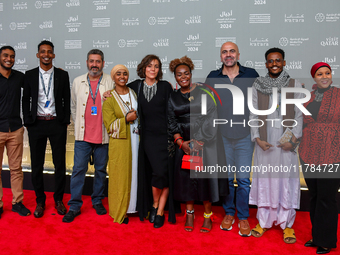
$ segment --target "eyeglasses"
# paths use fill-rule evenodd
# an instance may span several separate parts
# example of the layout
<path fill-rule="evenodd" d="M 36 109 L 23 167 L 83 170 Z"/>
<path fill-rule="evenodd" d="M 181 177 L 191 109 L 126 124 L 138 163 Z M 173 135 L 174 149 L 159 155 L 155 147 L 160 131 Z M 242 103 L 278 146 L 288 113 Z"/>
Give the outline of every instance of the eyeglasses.
<path fill-rule="evenodd" d="M 278 58 L 277 59 L 273 59 L 267 60 L 268 65 L 269 64 L 273 64 L 275 62 L 279 64 L 283 62 L 283 60 Z"/>

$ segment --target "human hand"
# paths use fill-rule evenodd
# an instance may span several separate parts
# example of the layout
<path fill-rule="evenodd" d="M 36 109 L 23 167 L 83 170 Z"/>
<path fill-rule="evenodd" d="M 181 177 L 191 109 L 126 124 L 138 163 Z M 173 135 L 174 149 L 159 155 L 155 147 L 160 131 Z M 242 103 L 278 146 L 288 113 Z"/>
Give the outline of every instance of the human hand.
<path fill-rule="evenodd" d="M 263 141 L 259 138 L 256 138 L 256 141 L 259 146 L 260 146 L 263 151 L 265 151 L 269 149 L 271 147 L 273 147 L 273 145 L 265 141 Z"/>
<path fill-rule="evenodd" d="M 109 90 L 103 93 L 103 101 L 105 101 L 110 97 L 112 97 L 111 91 L 113 90 Z"/>
<path fill-rule="evenodd" d="M 279 147 L 286 151 L 290 151 L 293 147 L 293 145 L 291 143 L 287 142 L 282 144 L 281 144 L 276 147 Z"/>
<path fill-rule="evenodd" d="M 126 116 L 126 121 L 128 122 L 132 122 L 137 119 L 137 111 L 133 109 L 129 111 Z"/>
<path fill-rule="evenodd" d="M 184 152 L 185 154 L 189 155 L 191 151 L 189 145 L 190 141 L 184 141 L 181 148 Z"/>

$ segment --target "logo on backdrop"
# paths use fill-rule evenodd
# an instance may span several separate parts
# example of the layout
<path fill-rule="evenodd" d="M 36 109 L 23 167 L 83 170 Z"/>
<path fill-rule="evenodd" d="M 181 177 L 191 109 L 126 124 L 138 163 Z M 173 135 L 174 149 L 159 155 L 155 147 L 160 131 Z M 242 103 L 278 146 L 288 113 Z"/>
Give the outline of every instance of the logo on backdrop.
<path fill-rule="evenodd" d="M 315 20 L 318 22 L 323 22 L 325 19 L 325 15 L 322 13 L 317 13 L 315 16 Z"/>
<path fill-rule="evenodd" d="M 169 66 L 168 57 L 166 56 L 162 57 L 160 57 L 161 62 L 162 64 L 162 68 L 163 74 L 166 74 L 169 68 Z"/>
<path fill-rule="evenodd" d="M 42 29 L 48 29 L 53 28 L 53 22 L 51 21 L 43 21 L 43 23 L 39 25 L 39 28 Z"/>
<path fill-rule="evenodd" d="M 267 38 L 256 38 L 254 39 L 250 38 L 250 46 L 255 47 L 269 47 L 269 39 Z"/>
<path fill-rule="evenodd" d="M 2 23 L 0 23 L 0 31 L 3 30 L 2 25 Z"/>
<path fill-rule="evenodd" d="M 339 45 L 338 38 L 339 37 L 329 37 L 319 43 L 322 45 L 323 46 L 337 46 Z"/>
<path fill-rule="evenodd" d="M 195 68 L 195 70 L 202 70 L 203 68 L 203 60 L 192 60 L 194 64 Z"/>
<path fill-rule="evenodd" d="M 122 18 L 122 26 L 136 26 L 140 25 L 139 20 L 139 18 L 125 18 L 127 19 Z"/>
<path fill-rule="evenodd" d="M 284 18 L 285 23 L 301 23 L 305 21 L 304 18 L 304 14 L 297 14 L 295 15 L 291 14 L 289 15 L 285 14 L 285 20 Z"/>
<path fill-rule="evenodd" d="M 189 18 L 185 20 L 185 24 L 189 25 L 194 24 L 201 24 L 201 16 L 199 15 L 192 15 L 194 16 L 190 16 Z"/>
<path fill-rule="evenodd" d="M 167 25 L 170 21 L 175 19 L 175 17 L 149 17 L 148 21 L 149 25 Z"/>
<path fill-rule="evenodd" d="M 14 69 L 22 72 L 25 73 L 25 72 L 28 68 L 28 65 L 26 63 L 26 58 L 22 58 L 24 59 L 16 59 L 14 67 Z"/>
<path fill-rule="evenodd" d="M 250 68 L 254 68 L 254 65 L 252 61 L 249 60 L 245 62 L 244 65 L 245 66 Z"/>
<path fill-rule="evenodd" d="M 17 50 L 26 50 L 27 48 L 27 42 L 19 42 L 18 44 L 14 46 L 14 49 Z"/>
<path fill-rule="evenodd" d="M 271 21 L 271 14 L 249 14 L 249 23 L 251 24 L 260 23 L 258 24 L 270 23 Z"/>
<path fill-rule="evenodd" d="M 326 58 L 322 61 L 328 63 L 331 67 L 332 71 L 332 75 L 336 74 L 335 73 L 335 70 L 338 70 L 339 69 L 339 65 L 335 63 L 337 62 L 336 60 L 336 56 L 332 56 L 334 57 L 324 57 Z"/>
<path fill-rule="evenodd" d="M 331 22 L 335 22 L 339 20 L 340 18 L 340 13 L 328 13 L 325 15 L 322 13 L 317 13 L 315 16 L 315 20 L 318 22 L 324 22 L 322 21 Z"/>
<path fill-rule="evenodd" d="M 158 39 L 155 43 L 154 41 L 153 46 L 157 48 L 158 47 L 169 47 L 169 39 L 167 38 L 160 38 L 162 39 Z"/>
<path fill-rule="evenodd" d="M 66 4 L 67 7 L 79 7 L 80 5 L 80 0 L 69 0 Z"/>
<path fill-rule="evenodd" d="M 109 48 L 109 40 L 93 40 L 93 48 L 98 48 L 100 49 Z"/>
<path fill-rule="evenodd" d="M 110 18 L 93 18 L 92 21 L 92 26 L 93 28 L 104 27 L 110 27 Z"/>
<path fill-rule="evenodd" d="M 42 2 L 40 1 L 36 1 L 35 4 L 36 9 L 40 9 L 42 6 Z"/>
<path fill-rule="evenodd" d="M 110 3 L 110 0 L 93 0 L 93 3 L 96 8 L 96 11 L 106 10 L 107 5 Z"/>
<path fill-rule="evenodd" d="M 15 29 L 22 30 L 26 29 L 28 25 L 31 25 L 31 22 L 19 22 L 21 23 L 17 22 L 19 23 L 13 22 L 11 22 L 9 26 L 11 30 L 17 30 Z"/>
<path fill-rule="evenodd" d="M 125 47 L 126 45 L 126 41 L 124 39 L 120 39 L 118 42 L 118 46 L 121 48 Z"/>
<path fill-rule="evenodd" d="M 232 28 L 232 24 L 236 21 L 236 18 L 233 17 L 233 12 L 231 9 L 229 12 L 223 11 L 221 13 L 217 19 L 216 20 L 219 25 L 220 30 L 221 29 L 225 29 Z"/>
<path fill-rule="evenodd" d="M 265 5 L 266 4 L 266 0 L 254 0 L 254 5 Z"/>
<path fill-rule="evenodd" d="M 3 11 L 3 3 L 0 3 L 0 11 Z"/>
<path fill-rule="evenodd" d="M 121 0 L 121 4 L 124 5 L 136 4 L 140 4 L 140 0 Z"/>
<path fill-rule="evenodd" d="M 47 1 L 46 0 L 42 1 L 36 1 L 35 4 L 36 9 L 47 8 L 45 9 L 50 8 L 51 8 L 55 2 L 56 4 L 57 2 L 57 0 L 51 0 Z"/>
<path fill-rule="evenodd" d="M 79 16 L 78 15 L 76 16 L 70 16 L 65 24 L 66 28 L 68 28 L 68 33 L 71 33 L 78 32 L 79 27 L 80 29 L 81 23 L 77 20 L 79 20 Z"/>
<path fill-rule="evenodd" d="M 229 41 L 232 42 L 236 44 L 236 37 L 216 37 L 215 40 L 215 47 L 216 47 L 220 48 L 224 43 Z"/>
<path fill-rule="evenodd" d="M 191 34 L 187 36 L 186 41 L 183 42 L 184 46 L 186 47 L 188 52 L 197 52 L 199 51 L 199 47 L 201 47 L 203 43 L 204 42 L 200 41 L 200 37 L 199 33 L 195 34 Z"/>
<path fill-rule="evenodd" d="M 68 70 L 79 70 L 81 69 L 81 65 L 80 62 L 65 62 L 65 69 Z"/>
<path fill-rule="evenodd" d="M 138 61 L 136 60 L 129 60 L 131 61 L 127 61 L 125 65 L 128 69 L 137 69 L 138 63 Z"/>
<path fill-rule="evenodd" d="M 170 0 L 152 0 L 154 4 L 155 3 L 170 3 Z"/>
<path fill-rule="evenodd" d="M 82 40 L 65 40 L 64 43 L 64 49 L 71 49 L 69 50 L 76 49 L 81 49 L 82 47 Z"/>
<path fill-rule="evenodd" d="M 286 45 L 293 46 L 301 46 L 304 42 L 309 41 L 309 38 L 289 38 L 289 39 L 286 37 L 281 37 L 279 40 L 279 44 L 282 46 L 288 46 Z"/>
<path fill-rule="evenodd" d="M 121 39 L 118 41 L 118 45 L 120 48 L 129 47 L 136 47 L 141 43 L 144 41 L 139 39 L 127 40 Z"/>
<path fill-rule="evenodd" d="M 13 3 L 13 10 L 24 10 L 28 9 L 27 4 L 27 2 L 19 2 L 17 3 Z"/>
<path fill-rule="evenodd" d="M 302 65 L 302 61 L 290 61 L 286 63 L 285 69 L 288 70 L 301 70 L 303 68 Z"/>

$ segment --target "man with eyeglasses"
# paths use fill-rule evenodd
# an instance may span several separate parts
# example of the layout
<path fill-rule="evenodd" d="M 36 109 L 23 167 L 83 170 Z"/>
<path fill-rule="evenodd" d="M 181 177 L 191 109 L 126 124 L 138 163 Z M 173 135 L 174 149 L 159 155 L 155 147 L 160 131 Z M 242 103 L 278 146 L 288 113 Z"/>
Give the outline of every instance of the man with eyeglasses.
<path fill-rule="evenodd" d="M 247 124 L 249 119 L 249 110 L 247 104 L 247 100 L 244 100 L 245 115 L 233 115 L 233 96 L 230 90 L 226 89 L 216 89 L 222 101 L 222 105 L 217 103 L 219 119 L 226 119 L 229 123 L 225 125 L 219 125 L 219 130 L 222 136 L 228 166 L 236 168 L 236 179 L 238 186 L 235 193 L 234 180 L 234 172 L 228 172 L 229 194 L 223 202 L 223 207 L 226 213 L 220 227 L 223 230 L 230 231 L 235 220 L 236 208 L 239 220 L 239 234 L 244 237 L 250 236 L 250 227 L 247 219 L 249 216 L 249 211 L 250 171 L 241 172 L 242 167 L 250 169 L 252 163 L 252 159 L 254 144 L 251 140 L 250 135 L 250 129 Z M 223 63 L 220 69 L 210 72 L 207 78 L 206 83 L 213 87 L 217 84 L 231 84 L 238 87 L 243 93 L 243 95 L 247 95 L 247 90 L 253 83 L 258 74 L 254 69 L 242 66 L 238 61 L 240 57 L 238 46 L 232 42 L 226 42 L 221 46 L 220 53 L 221 62 Z M 234 202 L 236 196 L 236 203 Z M 229 124 L 231 121 L 233 124 Z"/>
<path fill-rule="evenodd" d="M 251 130 L 251 139 L 255 142 L 254 163 L 253 174 L 251 191 L 250 192 L 249 203 L 258 206 L 257 217 L 259 222 L 251 232 L 254 237 L 261 237 L 266 230 L 272 227 L 273 224 L 278 225 L 283 229 L 283 239 L 285 243 L 296 243 L 296 238 L 292 226 L 295 220 L 296 213 L 295 209 L 298 209 L 300 204 L 300 186 L 298 158 L 295 151 L 299 139 L 302 135 L 303 118 L 302 113 L 295 105 L 291 104 L 286 106 L 286 115 L 281 115 L 281 89 L 288 87 L 302 88 L 302 85 L 297 80 L 291 79 L 288 73 L 283 69 L 286 64 L 284 51 L 278 48 L 271 48 L 265 53 L 266 65 L 268 72 L 266 76 L 257 78 L 253 84 L 252 93 L 252 102 L 255 109 L 262 110 L 266 110 L 271 108 L 276 96 L 277 102 L 276 110 L 267 116 L 251 113 L 250 118 L 253 123 Z M 298 93 L 287 93 L 286 99 L 302 98 L 304 94 Z M 273 93 L 273 88 L 277 88 L 277 93 Z"/>

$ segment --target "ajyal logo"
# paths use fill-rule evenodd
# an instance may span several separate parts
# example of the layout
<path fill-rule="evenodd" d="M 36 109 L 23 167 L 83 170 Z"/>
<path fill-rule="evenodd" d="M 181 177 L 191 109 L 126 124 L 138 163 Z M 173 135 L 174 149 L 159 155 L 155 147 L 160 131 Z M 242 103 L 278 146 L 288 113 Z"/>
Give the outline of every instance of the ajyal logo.
<path fill-rule="evenodd" d="M 222 107 L 222 102 L 220 97 L 216 90 L 214 88 L 207 84 L 203 83 L 195 83 L 197 84 L 197 88 L 202 90 L 202 91 L 206 92 L 207 94 L 204 94 L 200 95 L 202 96 L 201 99 L 202 100 L 201 103 L 202 108 L 201 109 L 201 113 L 202 115 L 206 115 L 207 113 L 207 95 L 208 94 L 211 97 L 215 104 L 216 107 L 217 105 L 217 103 L 214 96 L 215 94 L 218 99 Z M 210 91 L 203 87 L 204 86 L 205 86 L 210 89 L 213 93 L 213 95 Z M 190 98 L 191 98 L 190 96 L 189 101 L 191 101 Z"/>

